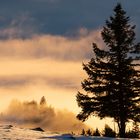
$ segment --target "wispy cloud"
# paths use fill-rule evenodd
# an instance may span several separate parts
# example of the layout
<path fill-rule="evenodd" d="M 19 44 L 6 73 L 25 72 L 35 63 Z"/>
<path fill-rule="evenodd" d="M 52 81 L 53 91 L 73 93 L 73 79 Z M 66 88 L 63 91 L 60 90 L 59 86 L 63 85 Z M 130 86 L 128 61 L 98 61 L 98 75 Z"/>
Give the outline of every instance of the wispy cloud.
<path fill-rule="evenodd" d="M 31 38 L 23 40 L 24 39 L 15 39 L 1 40 L 0 43 L 0 57 L 11 57 L 27 59 L 31 58 L 50 58 L 64 60 L 71 60 L 69 61 L 76 60 L 81 60 L 89 58 L 91 56 L 91 52 L 90 54 L 92 48 L 91 45 L 93 41 L 98 43 L 102 48 L 103 46 L 100 35 L 100 30 L 93 31 L 89 32 L 85 29 L 80 29 L 79 35 L 75 38 L 70 38 L 62 36 L 48 35 L 36 35 Z"/>
<path fill-rule="evenodd" d="M 0 29 L 0 38 L 1 40 L 4 39 L 22 38 L 23 39 L 31 37 L 36 31 L 37 33 L 38 27 L 36 25 L 36 20 L 28 14 L 28 12 L 26 13 L 22 13 L 19 17 L 18 15 L 14 18 L 9 20 L 4 17 L 1 17 L 0 20 L 1 23 L 6 24 L 1 28 Z"/>
<path fill-rule="evenodd" d="M 28 88 L 29 86 L 33 86 L 37 85 L 35 86 L 41 85 L 45 86 L 46 85 L 52 88 L 58 88 L 62 89 L 61 88 L 69 90 L 67 89 L 70 89 L 77 90 L 79 87 L 79 77 L 75 77 L 73 74 L 73 77 L 68 77 L 70 76 L 64 77 L 66 76 L 62 77 L 56 76 L 56 77 L 51 76 L 37 75 L 31 75 L 33 76 L 28 75 L 24 75 L 20 76 L 15 75 L 13 76 L 8 76 L 0 77 L 0 88 L 5 89 L 15 90 L 21 88 Z"/>
<path fill-rule="evenodd" d="M 36 84 L 37 85 L 41 84 L 42 85 L 46 85 L 51 87 L 67 89 L 78 89 L 81 81 L 81 79 L 84 75 L 82 69 L 82 62 L 86 60 L 92 56 L 92 41 L 97 42 L 101 48 L 103 45 L 100 35 L 100 30 L 93 31 L 89 31 L 85 28 L 81 28 L 77 33 L 77 37 L 75 38 L 61 36 L 51 35 L 36 35 L 31 38 L 26 39 L 14 38 L 4 40 L 0 40 L 0 64 L 1 68 L 0 75 L 0 88 L 19 88 L 27 86 Z"/>

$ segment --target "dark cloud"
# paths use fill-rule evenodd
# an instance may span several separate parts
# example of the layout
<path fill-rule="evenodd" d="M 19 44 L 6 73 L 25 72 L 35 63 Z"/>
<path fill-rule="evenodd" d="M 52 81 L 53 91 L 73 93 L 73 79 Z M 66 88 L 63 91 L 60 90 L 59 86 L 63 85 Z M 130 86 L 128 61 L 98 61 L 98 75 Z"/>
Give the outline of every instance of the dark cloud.
<path fill-rule="evenodd" d="M 36 75 L 34 76 L 26 76 L 28 75 L 16 76 L 17 75 L 13 76 L 0 77 L 0 88 L 4 88 L 6 89 L 11 88 L 9 89 L 21 88 L 26 86 L 30 86 L 41 85 L 48 86 L 54 88 L 71 89 L 78 89 L 79 87 L 79 83 L 78 85 L 79 80 L 78 78 L 66 77 L 48 77 Z"/>
<path fill-rule="evenodd" d="M 20 15 L 16 15 L 16 17 L 14 18 L 9 19 L 5 19 L 1 17 L 0 20 L 1 23 L 0 28 L 0 38 L 2 39 L 17 38 L 28 38 L 32 36 L 35 32 L 39 32 L 37 30 L 37 24 L 34 22 L 36 22 L 34 18 L 29 16 L 28 14 L 24 13 Z M 3 23 L 4 25 L 4 26 L 2 25 Z"/>
<path fill-rule="evenodd" d="M 104 2 L 100 0 L 75 0 L 23 0 L 2 0 L 0 6 L 0 30 L 5 30 L 10 28 L 12 22 L 16 20 L 16 22 L 12 27 L 18 27 L 18 30 L 23 30 L 22 32 L 18 32 L 14 37 L 27 37 L 35 33 L 43 33 L 67 35 L 82 27 L 86 27 L 88 29 L 93 29 L 101 27 L 104 25 L 106 19 L 111 15 L 112 15 L 112 10 L 113 8 L 119 0 L 118 1 L 110 0 L 104 1 Z M 140 1 L 138 0 L 133 1 L 131 0 L 126 0 L 128 1 L 122 0 L 120 1 L 127 12 L 132 18 L 134 23 L 138 25 L 140 24 L 139 15 L 140 14 L 139 7 Z M 21 20 L 20 16 L 21 17 L 24 17 L 28 16 L 27 17 L 29 18 L 25 20 Z M 33 29 L 32 31 L 32 27 L 34 27 Z"/>
<path fill-rule="evenodd" d="M 79 77 L 73 77 L 75 76 L 71 77 L 68 76 L 64 78 L 63 77 L 59 78 L 61 77 L 52 78 L 54 77 L 50 78 L 47 78 L 45 79 L 46 83 L 46 85 L 51 86 L 53 88 L 57 88 L 68 89 L 66 90 L 71 89 L 78 90 L 80 86 L 79 79 Z"/>
<path fill-rule="evenodd" d="M 27 79 L 21 78 L 23 79 L 19 78 L 7 77 L 1 77 L 0 80 L 0 87 L 3 88 L 11 88 L 16 87 L 23 86 L 29 82 L 29 80 Z"/>

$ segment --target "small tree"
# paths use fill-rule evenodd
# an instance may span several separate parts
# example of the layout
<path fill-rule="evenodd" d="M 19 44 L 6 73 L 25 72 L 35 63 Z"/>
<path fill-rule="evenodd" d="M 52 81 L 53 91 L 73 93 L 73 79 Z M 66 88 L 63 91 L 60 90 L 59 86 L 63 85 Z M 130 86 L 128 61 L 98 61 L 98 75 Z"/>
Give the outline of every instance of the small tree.
<path fill-rule="evenodd" d="M 83 128 L 81 134 L 81 135 L 85 136 L 86 134 L 85 130 Z"/>
<path fill-rule="evenodd" d="M 43 96 L 40 101 L 40 105 L 46 105 L 46 100 L 44 96 Z"/>
<path fill-rule="evenodd" d="M 89 128 L 86 132 L 87 136 L 91 136 L 92 134 L 92 132 Z"/>
<path fill-rule="evenodd" d="M 100 132 L 99 131 L 97 127 L 94 133 L 93 131 L 93 136 L 101 136 Z"/>
<path fill-rule="evenodd" d="M 139 115 L 140 109 L 140 67 L 139 69 L 140 63 L 138 62 L 140 59 L 140 43 L 134 45 L 135 38 L 135 34 L 134 30 L 135 26 L 131 26 L 129 23 L 129 17 L 126 16 L 126 13 L 118 3 L 114 10 L 115 13 L 113 17 L 112 15 L 109 20 L 106 21 L 106 25 L 103 29 L 101 33 L 103 40 L 105 43 L 105 49 L 101 50 L 94 42 L 93 45 L 93 49 L 94 55 L 92 59 L 87 64 L 83 64 L 83 68 L 86 72 L 89 77 L 82 82 L 82 88 L 88 93 L 86 94 L 78 92 L 77 97 L 78 106 L 82 108 L 82 111 L 77 115 L 78 119 L 84 121 L 91 115 L 97 116 L 101 118 L 109 117 L 114 118 L 118 125 L 119 129 L 119 133 L 120 137 L 125 137 L 126 123 L 135 118 L 140 122 L 140 113 Z"/>
<path fill-rule="evenodd" d="M 107 125 L 105 125 L 104 132 L 103 131 L 103 136 L 108 137 L 116 137 L 116 133 Z"/>

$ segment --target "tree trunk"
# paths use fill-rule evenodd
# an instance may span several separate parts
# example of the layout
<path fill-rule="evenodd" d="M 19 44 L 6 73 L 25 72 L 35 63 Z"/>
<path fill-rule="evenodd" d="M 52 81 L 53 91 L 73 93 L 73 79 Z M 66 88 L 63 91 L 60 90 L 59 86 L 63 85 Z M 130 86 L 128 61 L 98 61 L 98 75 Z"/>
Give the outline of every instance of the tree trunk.
<path fill-rule="evenodd" d="M 120 120 L 119 131 L 119 135 L 121 138 L 125 138 L 125 133 L 126 125 L 124 119 L 122 119 Z"/>

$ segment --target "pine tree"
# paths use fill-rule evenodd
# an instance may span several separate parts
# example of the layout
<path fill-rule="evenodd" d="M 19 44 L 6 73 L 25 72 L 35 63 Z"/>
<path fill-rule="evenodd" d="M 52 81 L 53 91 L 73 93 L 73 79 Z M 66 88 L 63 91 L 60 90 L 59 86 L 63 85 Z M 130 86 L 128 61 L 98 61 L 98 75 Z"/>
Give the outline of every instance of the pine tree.
<path fill-rule="evenodd" d="M 40 105 L 43 105 L 41 106 L 46 105 L 46 100 L 44 96 L 43 96 L 40 101 Z"/>
<path fill-rule="evenodd" d="M 105 125 L 104 132 L 103 131 L 103 136 L 108 137 L 116 137 L 116 133 L 107 125 Z"/>
<path fill-rule="evenodd" d="M 89 128 L 86 132 L 87 136 L 91 136 L 92 134 L 92 132 Z"/>
<path fill-rule="evenodd" d="M 135 31 L 134 33 L 135 26 L 130 25 L 129 21 L 131 20 L 126 16 L 126 12 L 122 9 L 121 4 L 117 4 L 117 5 L 114 9 L 114 15 L 110 17 L 110 19 L 106 21 L 106 26 L 104 26 L 102 32 L 101 31 L 102 38 L 105 44 L 105 49 L 103 50 L 98 47 L 94 42 L 93 45 L 93 57 L 87 64 L 83 64 L 83 68 L 86 72 L 89 77 L 82 82 L 82 87 L 86 93 L 82 93 L 78 92 L 77 97 L 78 106 L 82 108 L 82 110 L 77 116 L 78 119 L 84 121 L 91 115 L 97 116 L 101 118 L 109 117 L 114 118 L 118 125 L 119 131 L 119 137 L 125 137 L 126 124 L 130 120 L 136 119 L 136 117 L 139 122 L 140 114 L 140 71 L 140 43 L 135 44 Z"/>
<path fill-rule="evenodd" d="M 97 127 L 94 133 L 93 131 L 93 136 L 101 136 L 100 132 L 99 131 Z"/>
<path fill-rule="evenodd" d="M 85 136 L 86 134 L 85 130 L 83 128 L 81 134 L 81 135 Z"/>

